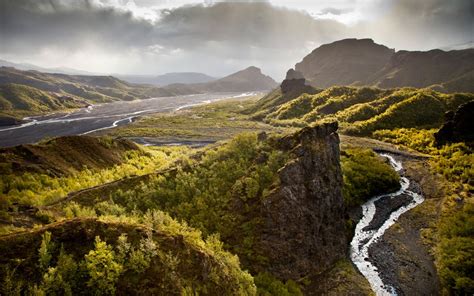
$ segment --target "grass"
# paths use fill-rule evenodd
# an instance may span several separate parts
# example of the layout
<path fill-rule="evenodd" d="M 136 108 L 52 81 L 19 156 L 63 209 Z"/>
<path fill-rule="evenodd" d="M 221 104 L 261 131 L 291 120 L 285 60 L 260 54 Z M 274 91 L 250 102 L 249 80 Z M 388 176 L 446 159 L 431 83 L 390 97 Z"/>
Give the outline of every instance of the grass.
<path fill-rule="evenodd" d="M 240 112 L 253 105 L 258 99 L 258 97 L 244 99 L 231 99 L 220 102 L 213 103 L 175 112 L 170 114 L 159 114 L 143 117 L 131 124 L 107 132 L 109 135 L 125 137 L 148 137 L 156 140 L 173 142 L 186 141 L 217 141 L 231 138 L 236 135 L 245 132 L 273 131 L 279 133 L 282 129 L 264 123 L 251 120 L 249 116 Z"/>

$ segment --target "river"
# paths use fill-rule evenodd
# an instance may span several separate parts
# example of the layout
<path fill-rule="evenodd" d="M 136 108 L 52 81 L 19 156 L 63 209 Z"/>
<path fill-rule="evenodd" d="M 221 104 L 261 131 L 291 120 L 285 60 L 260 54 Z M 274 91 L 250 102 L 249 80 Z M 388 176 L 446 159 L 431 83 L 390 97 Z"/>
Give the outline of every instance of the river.
<path fill-rule="evenodd" d="M 131 101 L 120 101 L 90 106 L 70 113 L 54 114 L 43 116 L 24 118 L 27 122 L 20 125 L 3 127 L 0 127 L 0 147 L 5 147 L 37 142 L 45 138 L 72 135 L 84 135 L 103 130 L 109 129 L 131 123 L 136 118 L 143 115 L 160 112 L 171 112 L 194 106 L 230 98 L 235 98 L 255 95 L 258 93 L 250 92 L 245 93 L 224 93 L 202 94 L 168 97 L 162 97 Z"/>
<path fill-rule="evenodd" d="M 382 237 L 386 230 L 396 223 L 397 219 L 404 213 L 412 209 L 424 201 L 424 197 L 410 190 L 410 180 L 403 176 L 403 167 L 401 162 L 396 160 L 393 156 L 386 154 L 379 154 L 389 160 L 391 165 L 401 176 L 400 182 L 401 188 L 396 192 L 373 197 L 368 201 L 362 205 L 362 217 L 356 226 L 355 233 L 351 243 L 350 255 L 352 261 L 369 282 L 376 295 L 397 295 L 396 290 L 392 285 L 383 281 L 383 277 L 369 256 L 369 249 L 376 241 Z M 403 198 L 410 197 L 409 201 L 402 206 L 395 209 L 389 214 L 387 219 L 374 227 L 373 222 L 378 210 L 376 204 L 380 200 L 388 198 L 391 199 Z"/>

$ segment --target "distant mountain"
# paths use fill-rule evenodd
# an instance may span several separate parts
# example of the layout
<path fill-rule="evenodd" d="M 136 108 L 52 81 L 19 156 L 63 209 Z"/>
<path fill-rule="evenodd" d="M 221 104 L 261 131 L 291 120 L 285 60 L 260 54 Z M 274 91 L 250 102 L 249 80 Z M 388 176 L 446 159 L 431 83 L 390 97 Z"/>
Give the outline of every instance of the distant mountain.
<path fill-rule="evenodd" d="M 258 91 L 270 90 L 274 88 L 278 85 L 277 82 L 270 77 L 263 74 L 259 68 L 252 66 L 245 69 L 219 79 L 205 83 L 191 84 L 174 84 L 166 86 L 165 89 L 175 90 L 182 89 L 183 91 L 200 93 L 205 92 L 235 92 Z"/>
<path fill-rule="evenodd" d="M 16 63 L 0 59 L 0 67 L 13 67 L 20 70 L 33 70 L 48 73 L 55 73 L 75 75 L 98 75 L 98 73 L 96 73 L 64 67 L 46 68 L 27 63 Z"/>
<path fill-rule="evenodd" d="M 150 75 L 117 75 L 117 77 L 131 83 L 148 84 L 158 86 L 164 86 L 172 84 L 187 84 L 204 83 L 212 81 L 218 79 L 203 73 L 193 72 L 175 72 L 173 73 L 168 73 L 156 76 Z"/>
<path fill-rule="evenodd" d="M 69 75 L 54 73 L 45 73 L 37 71 L 24 71 L 9 67 L 0 67 L 0 125 L 14 124 L 24 116 L 72 108 L 84 107 L 91 104 L 108 102 L 120 100 L 128 100 L 143 99 L 153 97 L 180 95 L 182 90 L 171 91 L 151 86 L 130 84 L 112 76 Z"/>
<path fill-rule="evenodd" d="M 385 46 L 377 44 L 372 39 L 345 39 L 329 44 L 325 44 L 314 50 L 299 63 L 295 65 L 295 70 L 303 75 L 313 87 L 326 88 L 337 85 L 374 86 L 383 88 L 406 87 L 412 87 L 423 88 L 428 87 L 445 92 L 474 92 L 474 48 L 459 50 L 445 51 L 437 49 L 425 52 L 419 51 L 396 51 Z"/>

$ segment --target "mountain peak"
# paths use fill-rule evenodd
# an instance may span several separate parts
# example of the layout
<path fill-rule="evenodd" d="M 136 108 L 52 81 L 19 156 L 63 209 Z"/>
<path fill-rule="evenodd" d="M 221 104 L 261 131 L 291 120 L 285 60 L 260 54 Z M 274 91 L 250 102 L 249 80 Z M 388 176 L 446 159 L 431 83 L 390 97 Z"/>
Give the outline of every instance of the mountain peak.
<path fill-rule="evenodd" d="M 239 72 L 255 72 L 260 74 L 262 73 L 260 68 L 253 66 L 249 66 L 249 67 Z"/>

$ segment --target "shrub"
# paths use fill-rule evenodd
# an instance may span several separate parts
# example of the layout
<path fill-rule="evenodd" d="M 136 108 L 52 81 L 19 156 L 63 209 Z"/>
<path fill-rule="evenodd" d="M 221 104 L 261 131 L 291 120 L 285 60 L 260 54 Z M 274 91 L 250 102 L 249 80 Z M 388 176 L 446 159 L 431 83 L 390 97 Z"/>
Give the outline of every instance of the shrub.
<path fill-rule="evenodd" d="M 105 242 L 101 240 L 99 236 L 96 236 L 95 243 L 95 249 L 90 251 L 85 257 L 85 262 L 89 276 L 88 286 L 93 288 L 96 295 L 113 295 L 116 289 L 115 285 L 119 277 L 123 270 L 123 266 L 117 262 L 117 259 L 112 247 Z"/>

